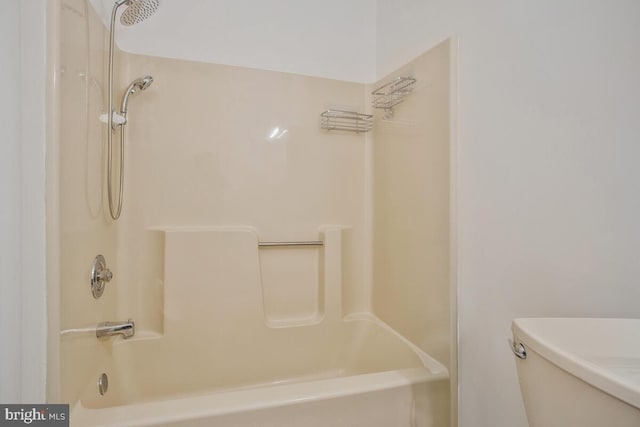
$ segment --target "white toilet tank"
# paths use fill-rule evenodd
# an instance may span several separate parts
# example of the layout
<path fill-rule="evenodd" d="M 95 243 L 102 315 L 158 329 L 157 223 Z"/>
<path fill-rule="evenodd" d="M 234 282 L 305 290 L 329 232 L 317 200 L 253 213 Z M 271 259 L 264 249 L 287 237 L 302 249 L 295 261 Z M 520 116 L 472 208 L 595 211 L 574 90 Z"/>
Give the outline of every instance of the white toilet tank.
<path fill-rule="evenodd" d="M 521 391 L 530 427 L 640 427 L 640 319 L 527 318 L 514 320 L 512 324 L 513 340 L 512 346 L 514 351 Z"/>

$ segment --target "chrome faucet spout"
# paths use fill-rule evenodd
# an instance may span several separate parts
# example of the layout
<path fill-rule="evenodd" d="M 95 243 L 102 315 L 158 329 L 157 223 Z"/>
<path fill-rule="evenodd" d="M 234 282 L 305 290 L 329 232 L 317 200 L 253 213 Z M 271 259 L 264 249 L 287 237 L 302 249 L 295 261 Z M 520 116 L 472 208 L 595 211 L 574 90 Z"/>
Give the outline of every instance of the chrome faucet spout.
<path fill-rule="evenodd" d="M 99 338 L 108 337 L 117 335 L 121 335 L 125 339 L 133 337 L 135 333 L 135 325 L 132 319 L 128 319 L 127 321 L 115 322 L 107 322 L 99 323 L 96 328 L 96 337 Z"/>

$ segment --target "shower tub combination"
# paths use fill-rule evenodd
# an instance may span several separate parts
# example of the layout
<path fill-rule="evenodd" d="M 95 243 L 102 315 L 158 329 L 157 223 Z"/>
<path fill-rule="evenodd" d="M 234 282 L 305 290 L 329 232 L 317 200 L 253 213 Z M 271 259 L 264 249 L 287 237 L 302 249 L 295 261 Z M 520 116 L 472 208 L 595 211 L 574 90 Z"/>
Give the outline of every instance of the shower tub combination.
<path fill-rule="evenodd" d="M 164 325 L 160 334 L 139 332 L 131 339 L 114 338 L 103 342 L 110 353 L 107 364 L 96 371 L 95 379 L 103 371 L 109 376 L 109 391 L 102 397 L 94 382 L 88 385 L 71 413 L 71 424 L 81 426 L 207 426 L 215 425 L 252 426 L 409 426 L 436 427 L 448 425 L 449 380 L 446 368 L 370 314 L 354 314 L 343 317 L 341 308 L 342 232 L 341 228 L 326 228 L 322 234 L 322 245 L 315 248 L 274 248 L 267 251 L 313 251 L 318 260 L 318 312 L 306 319 L 280 317 L 265 305 L 260 249 L 255 231 L 248 229 L 177 229 L 164 231 Z M 197 273 L 203 264 L 216 273 L 214 278 Z"/>
<path fill-rule="evenodd" d="M 66 364 L 61 377 L 67 388 L 62 395 L 73 399 L 70 420 L 74 426 L 224 426 L 443 427 L 450 424 L 450 386 L 448 369 L 372 314 L 347 312 L 342 308 L 342 293 L 353 280 L 353 251 L 348 227 L 324 226 L 319 228 L 320 240 L 300 242 L 260 242 L 256 230 L 246 227 L 215 227 L 147 229 L 150 247 L 140 251 L 133 292 L 124 279 L 119 282 L 120 291 L 104 285 L 112 278 L 101 255 L 92 276 L 93 298 L 100 298 L 104 290 L 110 300 L 109 316 L 117 312 L 134 318 L 126 322 L 103 322 L 89 335 L 76 334 L 82 329 L 63 330 L 61 344 Z M 115 12 L 124 5 L 120 23 L 131 26 L 149 17 L 159 7 L 159 0 L 116 0 L 111 14 L 108 62 L 108 113 L 102 115 L 107 129 L 106 170 L 108 213 L 115 222 L 120 216 L 123 206 L 125 134 L 129 96 L 148 89 L 154 80 L 149 74 L 134 80 L 124 92 L 120 112 L 113 109 Z"/>

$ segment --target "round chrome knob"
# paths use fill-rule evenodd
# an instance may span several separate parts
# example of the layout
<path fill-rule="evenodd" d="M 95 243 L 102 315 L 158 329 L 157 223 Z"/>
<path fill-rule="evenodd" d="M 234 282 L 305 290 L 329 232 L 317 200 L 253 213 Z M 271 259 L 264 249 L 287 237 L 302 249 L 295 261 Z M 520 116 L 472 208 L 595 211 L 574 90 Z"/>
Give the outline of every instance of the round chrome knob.
<path fill-rule="evenodd" d="M 97 278 L 105 282 L 110 282 L 113 277 L 113 274 L 108 268 L 103 271 L 100 271 L 97 276 L 99 277 Z"/>
<path fill-rule="evenodd" d="M 91 278 L 90 282 L 91 290 L 93 297 L 97 299 L 101 296 L 104 291 L 105 285 L 113 279 L 113 273 L 107 268 L 105 259 L 102 255 L 98 255 L 94 260 L 91 272 Z"/>

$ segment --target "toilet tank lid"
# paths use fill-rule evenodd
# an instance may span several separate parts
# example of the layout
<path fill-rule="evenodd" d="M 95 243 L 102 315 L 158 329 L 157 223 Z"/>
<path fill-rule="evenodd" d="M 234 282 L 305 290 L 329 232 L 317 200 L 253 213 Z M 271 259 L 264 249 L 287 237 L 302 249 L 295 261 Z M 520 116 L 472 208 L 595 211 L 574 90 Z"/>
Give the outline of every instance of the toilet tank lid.
<path fill-rule="evenodd" d="M 557 366 L 588 383 L 640 409 L 640 319 L 580 318 L 519 318 L 512 321 L 512 331 L 516 340 Z"/>

